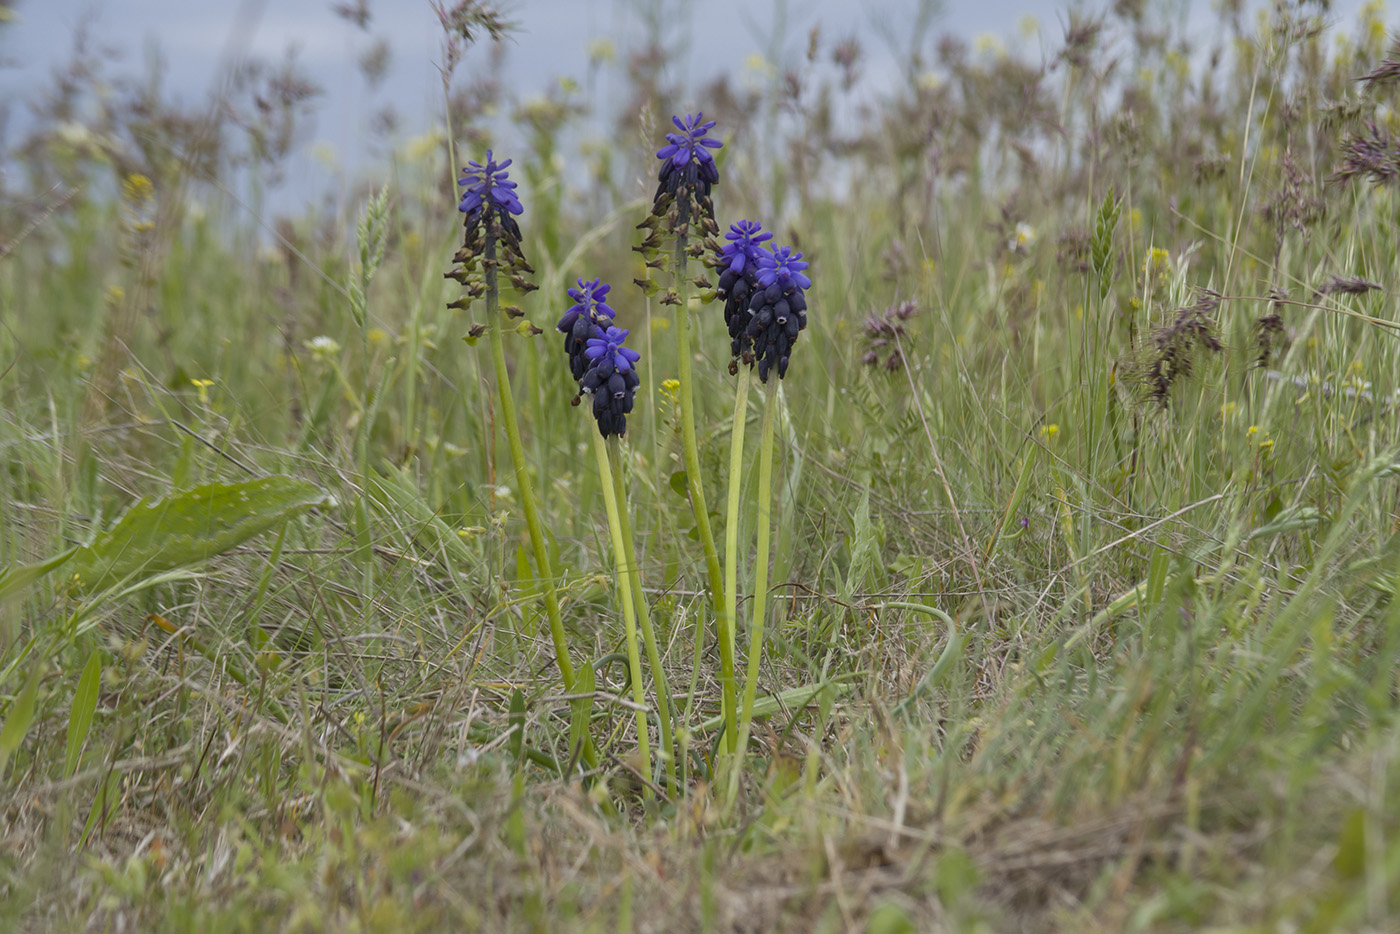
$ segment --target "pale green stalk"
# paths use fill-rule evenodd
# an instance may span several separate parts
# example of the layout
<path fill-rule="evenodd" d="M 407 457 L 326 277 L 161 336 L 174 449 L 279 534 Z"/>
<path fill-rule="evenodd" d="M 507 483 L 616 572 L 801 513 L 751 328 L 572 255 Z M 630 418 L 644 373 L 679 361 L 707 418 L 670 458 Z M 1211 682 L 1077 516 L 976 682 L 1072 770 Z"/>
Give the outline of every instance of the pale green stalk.
<path fill-rule="evenodd" d="M 673 266 L 675 290 L 678 301 L 676 319 L 679 391 L 677 396 L 687 482 L 692 509 L 707 567 L 711 602 L 717 616 L 716 631 L 722 657 L 725 650 L 725 635 L 733 625 L 725 617 L 724 585 L 704 494 L 696 439 L 690 342 L 689 299 L 689 280 L 687 276 L 687 234 L 681 233 L 676 236 Z M 689 223 L 688 203 L 684 197 L 679 197 L 679 224 L 682 229 Z M 697 638 L 703 638 L 703 626 L 697 629 Z M 729 669 L 733 668 L 731 640 Z"/>
<path fill-rule="evenodd" d="M 735 684 L 734 647 L 736 636 L 738 577 L 737 573 L 740 501 L 743 475 L 743 456 L 748 389 L 751 377 L 749 369 L 740 372 L 736 394 L 731 439 L 727 497 L 724 593 L 725 607 L 723 619 L 726 623 L 719 632 L 721 664 L 722 710 L 724 718 L 727 749 L 732 753 L 738 748 Z"/>
<path fill-rule="evenodd" d="M 746 746 L 754 713 L 758 677 L 762 654 L 765 623 L 767 612 L 768 572 L 771 532 L 772 469 L 776 399 L 778 380 L 775 372 L 766 385 L 761 441 L 758 487 L 757 534 L 755 563 L 753 609 L 750 628 L 743 710 L 738 729 L 738 748 L 742 751 Z M 729 800 L 732 805 L 737 792 L 738 761 L 730 776 Z"/>
<path fill-rule="evenodd" d="M 645 705 L 633 593 L 626 566 L 628 550 L 623 534 L 614 478 L 609 459 L 608 443 L 596 429 L 593 433 L 597 462 L 603 489 L 607 516 L 618 573 L 633 701 L 636 706 L 636 723 L 643 775 L 649 783 L 652 774 L 649 735 Z M 644 797 L 650 797 L 652 793 L 650 784 L 644 783 Z"/>
<path fill-rule="evenodd" d="M 539 575 L 556 659 L 566 691 L 571 690 L 575 679 L 574 670 L 570 659 L 547 544 L 527 468 L 505 357 L 502 331 L 509 325 L 504 313 L 498 311 L 499 302 L 495 237 L 487 235 L 483 267 L 486 286 L 485 304 L 487 319 L 497 321 L 488 331 L 502 422 L 506 432 L 519 492 Z"/>
<path fill-rule="evenodd" d="M 669 689 L 649 608 L 644 592 L 631 524 L 620 452 L 620 440 L 615 438 L 609 445 L 615 495 L 625 552 L 618 560 L 625 565 L 636 612 L 653 677 L 659 721 L 668 794 L 674 798 L 677 792 L 675 750 L 670 705 Z"/>

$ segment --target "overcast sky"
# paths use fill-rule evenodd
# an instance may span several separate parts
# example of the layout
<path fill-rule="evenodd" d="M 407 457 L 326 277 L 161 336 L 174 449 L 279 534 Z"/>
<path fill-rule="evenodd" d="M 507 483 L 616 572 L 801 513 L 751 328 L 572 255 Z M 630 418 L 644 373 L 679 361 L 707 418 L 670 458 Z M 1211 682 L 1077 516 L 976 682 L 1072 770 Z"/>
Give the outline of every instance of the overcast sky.
<path fill-rule="evenodd" d="M 69 57 L 75 29 L 86 22 L 102 46 L 119 52 L 122 72 L 141 74 L 146 57 L 158 48 L 167 65 L 166 83 L 187 105 L 205 101 L 228 51 L 279 60 L 289 48 L 296 48 L 299 63 L 327 92 L 319 102 L 309 147 L 354 163 L 373 112 L 390 103 L 399 111 L 404 136 L 423 132 L 440 110 L 441 31 L 429 0 L 368 0 L 372 18 L 368 34 L 335 15 L 329 0 L 17 0 L 15 24 L 0 32 L 0 94 L 13 103 L 21 102 Z M 672 64 L 678 78 L 706 79 L 725 69 L 743 77 L 752 57 L 767 51 L 777 10 L 787 10 L 786 52 L 795 58 L 805 50 L 809 28 L 819 23 L 828 41 L 854 34 L 863 41 L 863 92 L 876 95 L 897 80 L 888 35 L 904 45 L 918 0 L 659 0 L 680 18 L 675 28 L 690 37 L 688 54 Z M 590 43 L 606 38 L 621 52 L 638 43 L 643 33 L 638 14 L 654 0 L 504 0 L 499 5 L 520 27 L 510 44 L 504 73 L 519 98 L 543 93 L 562 77 L 585 78 Z M 1058 46 L 1068 3 L 1027 0 L 945 0 L 933 33 L 954 32 L 974 41 L 980 35 L 998 35 L 1010 44 Z M 388 40 L 392 57 L 384 84 L 371 94 L 355 63 L 377 36 Z M 1208 39 L 1212 0 L 1176 1 L 1160 7 L 1182 11 L 1198 39 Z M 599 104 L 623 98 L 618 75 L 602 71 L 594 90 Z M 1362 0 L 1333 0 L 1333 17 L 1349 29 Z M 287 181 L 294 188 L 308 165 L 301 165 Z M 1094 10 L 1107 2 L 1078 3 Z M 1028 27 L 1031 19 L 1039 22 L 1039 34 Z M 20 107 L 11 124 L 25 119 Z"/>

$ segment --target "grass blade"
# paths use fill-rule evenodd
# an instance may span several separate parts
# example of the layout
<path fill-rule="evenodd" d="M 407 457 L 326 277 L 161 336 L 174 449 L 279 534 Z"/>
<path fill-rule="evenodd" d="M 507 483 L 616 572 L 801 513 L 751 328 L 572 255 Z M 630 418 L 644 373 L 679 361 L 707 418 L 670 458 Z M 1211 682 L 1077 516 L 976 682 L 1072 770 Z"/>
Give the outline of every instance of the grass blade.
<path fill-rule="evenodd" d="M 92 725 L 99 693 L 102 664 L 100 652 L 95 649 L 90 655 L 78 682 L 68 723 L 65 760 L 63 775 L 66 779 L 74 774 L 80 762 L 82 751 Z"/>

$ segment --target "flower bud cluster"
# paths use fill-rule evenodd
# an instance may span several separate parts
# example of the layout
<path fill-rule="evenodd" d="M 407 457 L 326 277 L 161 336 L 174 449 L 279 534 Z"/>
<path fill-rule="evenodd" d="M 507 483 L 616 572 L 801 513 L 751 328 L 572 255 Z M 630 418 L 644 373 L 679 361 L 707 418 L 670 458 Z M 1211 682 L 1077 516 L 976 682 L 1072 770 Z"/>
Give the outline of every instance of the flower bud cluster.
<path fill-rule="evenodd" d="M 465 189 L 458 208 L 464 215 L 464 244 L 453 257 L 454 267 L 444 277 L 456 280 L 465 288 L 465 296 L 448 307 L 462 308 L 485 293 L 486 287 L 481 274 L 488 266 L 503 274 L 519 292 L 524 293 L 537 288 L 524 277 L 534 273 L 521 248 L 521 231 L 514 217 L 523 213 L 523 206 L 515 192 L 516 183 L 509 180 L 506 170 L 513 160 L 496 163 L 492 152 L 488 151 L 485 163 L 470 161 L 459 182 Z"/>
<path fill-rule="evenodd" d="M 742 221 L 733 225 L 726 237 L 730 242 L 717 252 L 716 265 L 721 271 L 717 295 L 725 300 L 725 318 L 731 338 L 731 351 L 735 359 L 730 366 L 730 373 L 737 373 L 739 362 L 756 366 L 760 380 L 767 382 L 769 373 L 775 371 L 780 379 L 785 376 L 792 348 L 807 323 L 805 290 L 811 286 L 811 280 L 803 271 L 810 265 L 788 247 L 761 248 L 760 244 L 771 238 L 771 234 L 761 233 L 758 223 Z"/>
<path fill-rule="evenodd" d="M 567 294 L 574 302 L 557 324 L 557 328 L 564 336 L 564 346 L 569 358 L 572 378 L 576 381 L 581 380 L 588 366 L 588 359 L 586 355 L 587 341 L 596 336 L 595 332 L 610 325 L 616 313 L 605 301 L 611 286 L 596 279 L 588 282 L 579 277 L 576 288 L 567 289 Z"/>
<path fill-rule="evenodd" d="M 906 367 L 903 345 L 908 336 L 905 323 L 919 312 L 918 306 L 913 301 L 906 301 L 891 306 L 879 315 L 871 313 L 865 317 L 864 326 L 868 349 L 862 357 L 862 362 L 873 367 L 881 365 L 881 354 L 888 350 L 888 355 L 883 363 L 884 369 L 892 373 Z"/>
<path fill-rule="evenodd" d="M 569 359 L 571 376 L 579 383 L 580 394 L 574 397 L 573 404 L 578 406 L 584 394 L 591 399 L 592 412 L 604 437 L 625 434 L 627 416 L 632 410 L 639 379 L 635 367 L 641 354 L 623 345 L 630 332 L 612 325 L 616 313 L 605 301 L 611 286 L 598 279 L 586 281 L 579 277 L 576 288 L 567 289 L 567 294 L 575 302 L 558 321 L 557 330 L 564 335 L 564 346 Z"/>
<path fill-rule="evenodd" d="M 725 302 L 724 316 L 731 340 L 731 353 L 734 358 L 740 358 L 752 340 L 745 334 L 749 319 L 749 302 L 757 286 L 761 244 L 772 239 L 772 234 L 762 231 L 761 225 L 754 221 L 743 220 L 731 225 L 725 236 L 727 241 L 715 256 L 714 266 L 719 272 L 717 296 Z"/>
<path fill-rule="evenodd" d="M 666 133 L 667 144 L 656 153 L 662 162 L 651 213 L 637 228 L 646 232 L 641 243 L 632 248 L 643 255 L 649 268 L 661 268 L 668 260 L 661 254 L 668 238 L 683 243 L 694 234 L 694 241 L 686 244 L 686 256 L 693 258 L 702 257 L 704 248 L 698 239 L 719 234 L 710 193 L 719 179 L 717 165 L 709 150 L 723 148 L 720 141 L 706 135 L 715 125 L 715 121 L 704 121 L 702 113 L 672 118 L 677 131 Z M 648 279 L 637 281 L 650 294 L 655 291 L 655 283 Z"/>
<path fill-rule="evenodd" d="M 626 428 L 626 415 L 632 411 L 635 392 L 640 382 L 635 367 L 640 358 L 639 352 L 623 346 L 629 331 L 612 326 L 605 328 L 595 328 L 595 336 L 588 339 L 585 351 L 588 366 L 579 382 L 581 391 L 591 396 L 593 414 L 603 437 L 625 434 Z"/>

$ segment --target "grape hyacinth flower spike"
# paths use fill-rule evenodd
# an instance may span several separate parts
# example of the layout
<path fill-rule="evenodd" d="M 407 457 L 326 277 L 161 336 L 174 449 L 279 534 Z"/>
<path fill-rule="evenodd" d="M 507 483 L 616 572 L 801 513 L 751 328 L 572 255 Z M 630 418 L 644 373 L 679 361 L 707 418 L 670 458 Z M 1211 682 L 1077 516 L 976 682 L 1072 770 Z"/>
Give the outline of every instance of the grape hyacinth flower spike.
<path fill-rule="evenodd" d="M 811 279 L 803 272 L 808 266 L 800 253 L 794 253 L 789 247 L 777 247 L 771 251 L 760 251 L 758 266 L 757 286 L 749 305 L 750 318 L 745 328 L 745 338 L 751 341 L 760 379 L 766 383 L 770 372 L 776 369 L 779 379 L 785 376 L 792 347 L 806 324 L 806 303 L 804 291 L 811 286 Z"/>
<path fill-rule="evenodd" d="M 596 328 L 609 326 L 616 313 L 605 301 L 611 286 L 596 278 L 590 281 L 578 278 L 576 288 L 569 288 L 566 293 L 574 302 L 557 324 L 557 328 L 564 336 L 564 346 L 569 358 L 572 378 L 577 381 L 582 378 L 588 366 L 588 360 L 585 354 L 587 342 L 594 337 Z"/>
<path fill-rule="evenodd" d="M 626 432 L 626 415 L 632 411 L 635 391 L 640 382 L 634 366 L 641 357 L 638 352 L 623 345 L 630 331 L 611 326 L 595 328 L 595 336 L 588 340 L 584 353 L 589 365 L 580 381 L 580 388 L 592 396 L 593 413 L 602 436 L 621 435 Z"/>
<path fill-rule="evenodd" d="M 725 235 L 726 242 L 715 256 L 715 268 L 720 271 L 716 296 L 725 301 L 724 316 L 731 339 L 732 356 L 736 359 L 746 355 L 752 360 L 750 349 L 752 342 L 745 332 L 750 319 L 749 306 L 750 299 L 757 286 L 761 244 L 773 238 L 771 233 L 763 232 L 760 223 L 748 220 L 742 220 L 734 224 Z M 730 373 L 737 373 L 737 365 L 731 362 Z"/>
<path fill-rule="evenodd" d="M 712 187 L 719 182 L 718 166 L 710 150 L 722 148 L 722 142 L 706 134 L 716 126 L 715 121 L 704 121 L 702 113 L 672 118 L 677 131 L 666 133 L 667 143 L 655 153 L 661 164 L 651 214 L 638 228 L 648 231 L 642 242 L 633 249 L 645 256 L 650 267 L 659 268 L 665 261 L 659 257 L 666 234 L 673 238 L 680 257 L 703 255 L 700 243 L 688 245 L 687 239 L 695 222 L 699 236 L 714 236 L 719 232 L 710 195 Z"/>
<path fill-rule="evenodd" d="M 538 502 L 535 497 L 519 425 L 504 346 L 504 334 L 512 332 L 528 337 L 542 332 L 527 321 L 512 326 L 508 319 L 524 317 L 521 309 L 500 302 L 500 280 L 503 275 L 518 292 L 525 293 L 537 287 L 524 277 L 534 272 L 521 250 L 521 230 L 515 218 L 525 211 L 507 172 L 512 160 L 496 161 L 491 150 L 483 162 L 469 162 L 458 182 L 464 189 L 457 206 L 464 217 L 464 241 L 453 257 L 453 268 L 443 275 L 460 283 L 465 293 L 447 307 L 466 310 L 476 300 L 481 298 L 488 324 L 472 325 L 467 337 L 472 341 L 487 334 L 495 380 L 498 409 L 508 444 L 515 485 L 527 527 L 556 661 L 565 691 L 573 689 L 575 674 L 554 582 L 555 576 Z M 581 758 L 590 764 L 597 762 L 597 751 L 590 737 L 585 735 Z"/>
<path fill-rule="evenodd" d="M 675 196 L 681 189 L 688 189 L 708 199 L 711 188 L 719 179 L 716 163 L 709 150 L 722 148 L 722 142 L 706 135 L 716 125 L 716 121 L 704 121 L 702 112 L 682 118 L 673 115 L 673 123 L 679 132 L 666 133 L 667 144 L 657 152 L 657 158 L 663 160 L 653 206 L 657 205 L 667 196 Z"/>
<path fill-rule="evenodd" d="M 470 161 L 458 182 L 464 189 L 458 208 L 464 215 L 465 236 L 463 246 L 454 257 L 456 268 L 446 277 L 457 279 L 467 290 L 467 300 L 480 297 L 485 293 L 482 283 L 472 281 L 482 260 L 489 259 L 507 276 L 514 287 L 523 294 L 537 287 L 523 277 L 535 271 L 524 258 L 521 246 L 521 232 L 515 217 L 521 215 L 524 209 L 515 191 L 517 184 L 509 179 L 507 169 L 513 160 L 495 161 L 493 151 L 488 150 L 484 163 Z M 466 307 L 463 303 L 449 307 Z"/>

